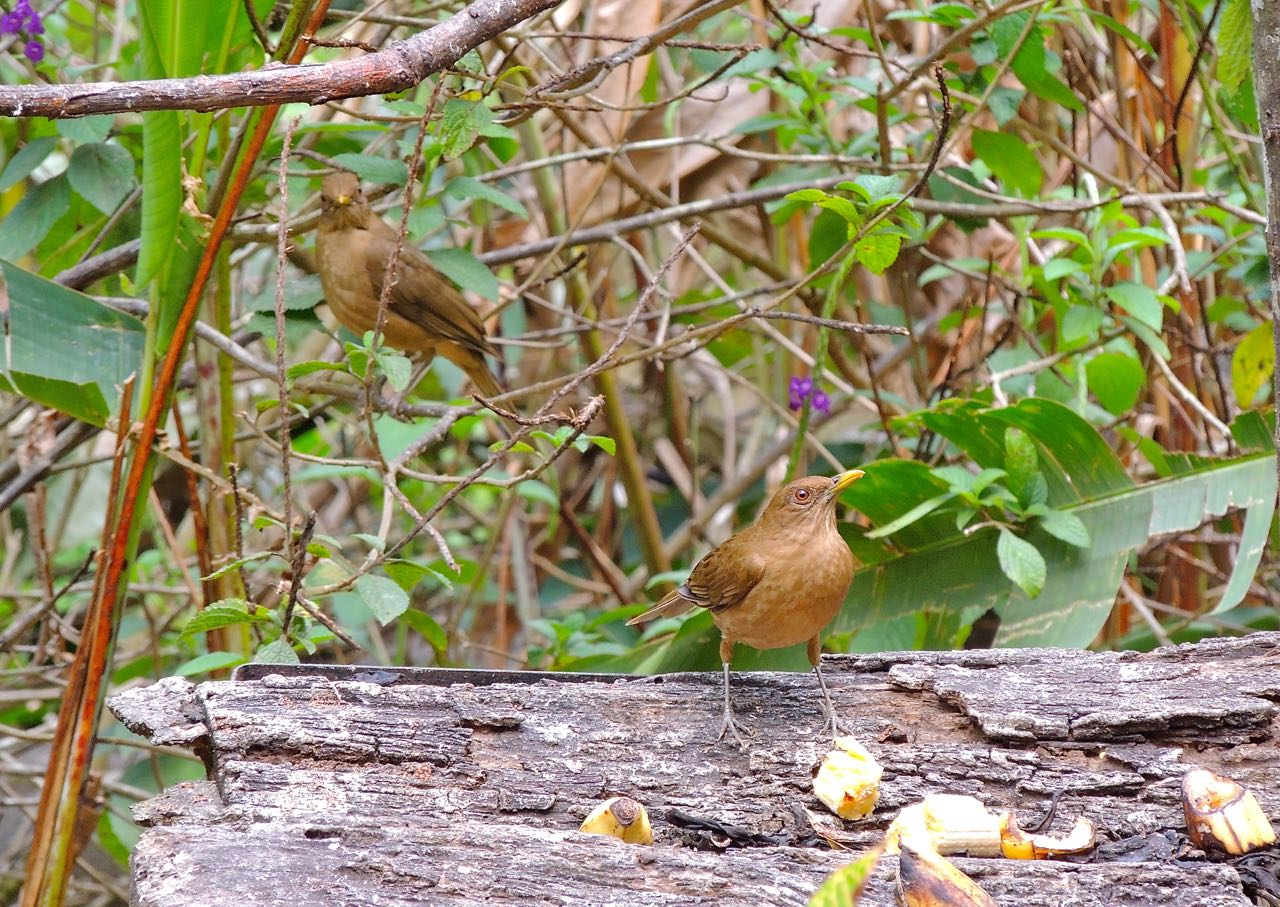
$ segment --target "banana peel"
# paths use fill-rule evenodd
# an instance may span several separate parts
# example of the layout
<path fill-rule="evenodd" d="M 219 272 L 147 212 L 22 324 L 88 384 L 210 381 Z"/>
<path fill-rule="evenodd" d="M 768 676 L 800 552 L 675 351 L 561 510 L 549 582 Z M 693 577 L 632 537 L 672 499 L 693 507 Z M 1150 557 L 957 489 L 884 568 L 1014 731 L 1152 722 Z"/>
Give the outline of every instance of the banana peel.
<path fill-rule="evenodd" d="M 878 802 L 879 786 L 883 771 L 870 752 L 852 737 L 843 736 L 836 739 L 836 748 L 827 753 L 813 781 L 813 790 L 818 799 L 842 819 L 857 820 L 870 815 Z"/>
<path fill-rule="evenodd" d="M 971 856 L 998 856 L 1002 853 L 1000 816 L 991 813 L 983 803 L 971 795 L 931 794 L 919 803 L 903 808 L 886 831 L 885 845 L 888 853 L 896 853 L 901 846 L 910 845 L 918 851 L 925 849 L 933 850 L 940 854 L 967 853 Z"/>
<path fill-rule="evenodd" d="M 1028 834 L 1022 830 L 1011 812 L 1005 811 L 1000 816 L 1000 831 L 1001 851 L 1006 858 L 1028 860 L 1049 858 L 1088 851 L 1096 845 L 1096 832 L 1092 821 L 1085 817 L 1079 817 L 1069 833 L 1062 837 L 1040 834 Z"/>
<path fill-rule="evenodd" d="M 1193 843 L 1202 850 L 1218 850 L 1237 856 L 1276 842 L 1275 831 L 1253 794 L 1237 783 L 1205 769 L 1195 769 L 1184 775 L 1182 781 L 1182 799 L 1189 835 Z"/>
<path fill-rule="evenodd" d="M 616 838 L 630 844 L 649 845 L 653 843 L 653 833 L 647 813 L 643 805 L 630 797 L 614 797 L 600 804 L 589 814 L 580 827 L 582 833 L 606 835 Z"/>
<path fill-rule="evenodd" d="M 916 847 L 914 842 L 904 841 L 900 844 L 897 884 L 896 888 L 898 903 L 906 907 L 997 907 L 996 902 L 986 892 L 942 855 L 927 847 Z"/>

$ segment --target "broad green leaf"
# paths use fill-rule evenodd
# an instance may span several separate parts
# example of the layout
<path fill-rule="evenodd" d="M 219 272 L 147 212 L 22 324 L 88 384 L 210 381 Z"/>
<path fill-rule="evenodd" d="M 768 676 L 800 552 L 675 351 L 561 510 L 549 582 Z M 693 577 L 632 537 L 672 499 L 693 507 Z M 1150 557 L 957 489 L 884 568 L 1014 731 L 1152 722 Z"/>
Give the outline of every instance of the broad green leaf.
<path fill-rule="evenodd" d="M 59 134 L 78 143 L 103 143 L 110 133 L 114 122 L 114 115 L 98 115 L 71 119 L 67 118 L 55 120 L 54 125 Z"/>
<path fill-rule="evenodd" d="M 99 426 L 117 409 L 120 385 L 138 368 L 144 341 L 144 327 L 137 319 L 110 309 L 82 294 L 46 280 L 2 260 L 0 266 L 9 302 L 10 335 L 7 342 L 0 345 L 0 371 L 17 385 L 17 390 L 30 398 Z M 55 344 L 60 355 L 49 355 L 50 343 Z"/>
<path fill-rule="evenodd" d="M 852 182 L 839 184 L 842 188 L 849 187 L 863 196 L 867 202 L 876 202 L 888 199 L 895 199 L 901 195 L 901 178 L 893 175 L 871 174 L 860 174 Z"/>
<path fill-rule="evenodd" d="M 441 145 L 441 153 L 444 159 L 449 160 L 460 156 L 472 147 L 484 127 L 492 123 L 492 112 L 480 101 L 462 97 L 450 99 L 445 105 L 437 135 Z"/>
<path fill-rule="evenodd" d="M 1090 540 L 1088 530 L 1080 518 L 1067 511 L 1059 510 L 1048 510 L 1039 517 L 1039 524 L 1042 529 L 1057 538 L 1079 548 L 1089 548 Z"/>
<path fill-rule="evenodd" d="M 409 597 L 403 588 L 393 580 L 386 577 L 364 574 L 356 580 L 356 591 L 381 625 L 385 626 L 405 612 L 409 605 Z"/>
<path fill-rule="evenodd" d="M 1135 318 L 1155 331 L 1161 331 L 1163 320 L 1163 306 L 1154 290 L 1146 285 L 1132 282 L 1122 282 L 1105 289 L 1105 295 Z"/>
<path fill-rule="evenodd" d="M 1237 345 L 1232 354 L 1231 367 L 1232 384 L 1237 403 L 1243 409 L 1251 407 L 1261 388 L 1270 380 L 1275 364 L 1275 350 L 1273 338 L 1273 326 L 1271 322 L 1263 322 L 1247 334 Z"/>
<path fill-rule="evenodd" d="M 1056 102 L 1072 110 L 1083 111 L 1083 104 L 1060 79 L 1048 71 L 1048 59 L 1045 49 L 1045 33 L 1039 25 L 1033 25 L 1028 31 L 1027 24 L 1030 20 L 1030 13 L 1019 12 L 1000 17 L 991 25 L 990 34 L 1001 58 L 1006 58 L 1018 47 L 1009 67 L 1028 90 L 1044 99 Z M 1025 29 L 1028 33 L 1019 48 L 1017 43 Z"/>
<path fill-rule="evenodd" d="M 245 656 L 239 653 L 224 651 L 214 651 L 197 656 L 185 662 L 173 670 L 176 675 L 187 677 L 218 670 L 222 670 L 238 666 L 246 661 Z"/>
<path fill-rule="evenodd" d="M 998 534 L 996 550 L 998 561 L 1002 571 L 1013 582 L 1030 598 L 1035 598 L 1043 590 L 1047 576 L 1047 566 L 1041 553 L 1033 544 L 1019 537 L 1009 530 L 1001 527 Z"/>
<path fill-rule="evenodd" d="M 901 237 L 891 233 L 874 233 L 864 237 L 855 244 L 854 253 L 858 261 L 869 270 L 876 274 L 882 274 L 897 258 L 901 244 Z"/>
<path fill-rule="evenodd" d="M 225 599 L 210 604 L 192 616 L 181 631 L 179 638 L 185 640 L 214 629 L 244 623 L 250 623 L 256 620 L 255 616 L 249 612 L 247 602 L 242 599 Z"/>
<path fill-rule="evenodd" d="M 379 365 L 392 387 L 398 392 L 402 392 L 407 389 L 412 376 L 413 366 L 408 358 L 385 347 L 379 347 L 376 356 Z"/>
<path fill-rule="evenodd" d="M 448 652 L 448 640 L 446 632 L 435 619 L 423 612 L 411 609 L 405 611 L 401 618 L 402 622 L 423 636 L 437 653 Z"/>
<path fill-rule="evenodd" d="M 1087 266 L 1071 258 L 1055 258 L 1045 264 L 1042 272 L 1046 280 L 1058 280 L 1067 276 L 1089 270 Z"/>
<path fill-rule="evenodd" d="M 433 265 L 447 277 L 462 288 L 476 293 L 484 298 L 495 301 L 499 300 L 499 283 L 493 272 L 469 251 L 461 248 L 430 250 L 426 252 Z"/>
<path fill-rule="evenodd" d="M 972 146 L 976 155 L 985 163 L 1007 188 L 1016 194 L 1029 198 L 1038 195 L 1042 182 L 1043 170 L 1039 161 L 1026 143 L 1013 134 L 975 129 L 972 134 Z"/>
<path fill-rule="evenodd" d="M 298 655 L 291 645 L 283 636 L 258 649 L 250 660 L 254 663 L 265 664 L 295 664 L 299 663 Z"/>
<path fill-rule="evenodd" d="M 504 209 L 521 218 L 528 218 L 528 212 L 524 205 L 513 196 L 489 184 L 472 177 L 460 176 L 451 180 L 446 187 L 445 194 L 452 198 L 464 201 L 475 199 L 487 202 Z"/>
<path fill-rule="evenodd" d="M 1146 382 L 1146 370 L 1135 357 L 1120 352 L 1104 352 L 1090 359 L 1084 366 L 1089 389 L 1106 409 L 1118 415 L 1127 412 L 1136 402 Z"/>
<path fill-rule="evenodd" d="M 333 160 L 339 166 L 354 173 L 363 180 L 384 185 L 403 185 L 407 182 L 408 174 L 407 166 L 399 160 L 375 157 L 359 153 L 342 153 L 334 156 Z"/>
<path fill-rule="evenodd" d="M 1095 337 L 1105 320 L 1105 313 L 1093 306 L 1081 305 L 1073 305 L 1067 311 L 1063 317 L 1061 325 L 1062 341 L 1067 344 L 1073 344 Z"/>
<path fill-rule="evenodd" d="M 954 492 L 948 491 L 920 503 L 896 519 L 865 534 L 865 538 L 874 539 L 886 537 L 915 522 L 942 506 L 955 496 Z"/>
<path fill-rule="evenodd" d="M 72 154 L 67 171 L 67 177 L 73 189 L 101 212 L 110 215 L 132 190 L 136 182 L 134 175 L 134 161 L 129 152 L 120 146 L 112 143 L 80 145 Z"/>
<path fill-rule="evenodd" d="M 17 259 L 36 247 L 45 237 L 57 221 L 70 209 L 70 197 L 66 179 L 62 174 L 29 189 L 10 213 L 0 223 L 0 259 Z"/>
<path fill-rule="evenodd" d="M 1006 430 L 1004 437 L 1005 450 L 1004 467 L 1008 477 L 1008 485 L 1015 494 L 1021 495 L 1023 490 L 1038 472 L 1038 458 L 1034 444 L 1022 430 L 1015 427 L 1011 427 Z"/>
<path fill-rule="evenodd" d="M 1228 92 L 1234 92 L 1250 72 L 1253 56 L 1253 24 L 1249 0 L 1227 0 L 1221 14 L 1216 46 L 1218 56 L 1217 69 L 1217 81 Z"/>
<path fill-rule="evenodd" d="M 30 141 L 17 151 L 8 162 L 0 176 L 0 192 L 6 191 L 28 176 L 42 163 L 57 144 L 56 139 L 48 135 Z"/>

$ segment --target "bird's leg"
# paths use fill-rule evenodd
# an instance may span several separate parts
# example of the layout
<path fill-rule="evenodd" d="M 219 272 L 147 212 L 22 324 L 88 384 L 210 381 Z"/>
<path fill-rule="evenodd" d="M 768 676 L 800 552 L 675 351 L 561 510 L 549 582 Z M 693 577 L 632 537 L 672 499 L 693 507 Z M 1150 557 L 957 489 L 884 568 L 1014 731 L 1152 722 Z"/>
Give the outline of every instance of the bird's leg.
<path fill-rule="evenodd" d="M 816 636 L 808 643 L 808 655 L 817 677 L 823 699 L 823 708 L 826 719 L 823 729 L 824 733 L 830 732 L 833 738 L 838 738 L 841 734 L 841 729 L 837 714 L 821 669 L 820 647 L 821 649 L 820 637 Z"/>
<path fill-rule="evenodd" d="M 730 733 L 740 749 L 745 752 L 747 746 L 734 719 L 730 696 L 730 663 L 734 642 L 727 638 L 722 638 L 720 653 L 723 667 L 724 687 L 724 712 L 722 725 L 716 741 L 723 739 L 726 733 Z"/>

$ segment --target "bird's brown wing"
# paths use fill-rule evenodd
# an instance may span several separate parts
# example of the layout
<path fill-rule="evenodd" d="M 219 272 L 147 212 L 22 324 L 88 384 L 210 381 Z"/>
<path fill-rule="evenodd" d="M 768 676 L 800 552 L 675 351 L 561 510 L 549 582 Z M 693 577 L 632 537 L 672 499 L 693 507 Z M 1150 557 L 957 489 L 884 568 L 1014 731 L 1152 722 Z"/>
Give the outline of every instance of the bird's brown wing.
<path fill-rule="evenodd" d="M 389 310 L 421 328 L 433 337 L 456 343 L 466 349 L 496 355 L 496 351 L 487 339 L 479 315 L 456 288 L 433 267 L 422 251 L 406 243 L 401 247 L 397 268 L 399 275 L 388 299 Z M 395 246 L 396 234 L 390 227 L 379 221 L 382 229 L 374 229 L 367 245 L 364 258 L 367 271 L 375 292 L 380 296 L 388 260 Z"/>
<path fill-rule="evenodd" d="M 703 557 L 695 566 L 686 583 L 666 595 L 657 605 L 629 621 L 628 625 L 638 624 L 658 617 L 678 616 L 696 607 L 701 607 L 716 613 L 740 603 L 765 574 L 761 560 L 746 553 L 747 546 L 738 543 L 740 537 L 735 536 Z"/>

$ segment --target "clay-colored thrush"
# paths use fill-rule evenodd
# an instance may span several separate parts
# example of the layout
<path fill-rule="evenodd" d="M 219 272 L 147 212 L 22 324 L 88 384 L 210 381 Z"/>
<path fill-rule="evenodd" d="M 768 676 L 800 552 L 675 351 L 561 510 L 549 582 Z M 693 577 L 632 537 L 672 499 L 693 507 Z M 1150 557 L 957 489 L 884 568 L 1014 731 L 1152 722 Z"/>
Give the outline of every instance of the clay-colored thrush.
<path fill-rule="evenodd" d="M 808 477 L 793 481 L 777 492 L 758 520 L 711 551 L 695 565 L 686 583 L 664 597 L 657 605 L 627 623 L 632 625 L 660 617 L 680 615 L 698 606 L 709 610 L 722 635 L 720 651 L 724 674 L 724 719 L 718 740 L 729 731 L 740 746 L 744 746 L 732 713 L 729 688 L 731 657 L 735 643 L 741 642 L 758 649 L 782 648 L 807 641 L 809 659 L 818 676 L 828 727 L 838 736 L 836 714 L 820 666 L 820 633 L 841 608 L 853 577 L 853 555 L 836 527 L 836 507 L 840 492 L 865 474 L 856 468 L 834 477 Z"/>
<path fill-rule="evenodd" d="M 396 244 L 397 231 L 375 214 L 360 189 L 356 175 L 340 171 L 325 178 L 322 190 L 322 212 L 317 235 L 317 264 L 325 297 L 337 320 L 359 336 L 375 328 L 388 261 Z M 401 246 L 383 328 L 386 343 L 401 350 L 423 352 L 429 359 L 436 351 L 465 371 L 481 394 L 491 396 L 502 393 L 504 388 L 488 367 L 484 355 L 499 355 L 488 340 L 478 314 L 457 289 L 436 270 L 420 250 L 407 242 Z"/>

